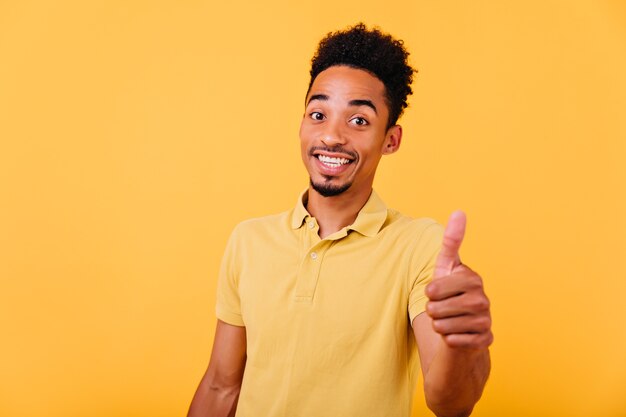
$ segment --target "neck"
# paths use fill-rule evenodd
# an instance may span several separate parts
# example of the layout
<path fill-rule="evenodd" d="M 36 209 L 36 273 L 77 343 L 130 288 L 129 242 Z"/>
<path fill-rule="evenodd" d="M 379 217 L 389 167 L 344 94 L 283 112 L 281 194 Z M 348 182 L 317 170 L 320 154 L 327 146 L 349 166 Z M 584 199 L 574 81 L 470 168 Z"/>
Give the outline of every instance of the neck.
<path fill-rule="evenodd" d="M 329 197 L 325 197 L 321 195 L 310 186 L 308 193 L 307 211 L 317 220 L 319 227 L 319 236 L 323 239 L 347 226 L 351 225 L 355 220 L 359 212 L 367 201 L 372 191 L 372 187 L 360 192 L 351 192 L 348 190 L 337 196 Z"/>

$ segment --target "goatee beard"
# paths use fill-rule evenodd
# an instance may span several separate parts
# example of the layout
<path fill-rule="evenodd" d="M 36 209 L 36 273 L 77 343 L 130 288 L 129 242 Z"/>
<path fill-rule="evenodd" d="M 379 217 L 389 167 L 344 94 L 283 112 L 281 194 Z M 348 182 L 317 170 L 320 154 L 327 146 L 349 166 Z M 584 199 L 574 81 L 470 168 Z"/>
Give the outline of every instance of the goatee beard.
<path fill-rule="evenodd" d="M 348 183 L 341 185 L 337 186 L 326 183 L 315 183 L 310 177 L 310 184 L 314 190 L 324 197 L 331 197 L 339 195 L 349 189 L 352 183 Z"/>

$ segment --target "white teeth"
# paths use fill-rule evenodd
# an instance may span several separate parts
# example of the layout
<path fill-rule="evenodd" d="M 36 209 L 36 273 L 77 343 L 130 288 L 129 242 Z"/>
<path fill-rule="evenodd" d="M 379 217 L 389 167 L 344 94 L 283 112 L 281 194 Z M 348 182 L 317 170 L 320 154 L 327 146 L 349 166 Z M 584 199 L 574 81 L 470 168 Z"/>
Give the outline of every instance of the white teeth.
<path fill-rule="evenodd" d="M 345 158 L 341 158 L 331 157 L 323 155 L 317 155 L 318 158 L 321 162 L 330 167 L 335 168 L 348 163 L 351 161 Z"/>

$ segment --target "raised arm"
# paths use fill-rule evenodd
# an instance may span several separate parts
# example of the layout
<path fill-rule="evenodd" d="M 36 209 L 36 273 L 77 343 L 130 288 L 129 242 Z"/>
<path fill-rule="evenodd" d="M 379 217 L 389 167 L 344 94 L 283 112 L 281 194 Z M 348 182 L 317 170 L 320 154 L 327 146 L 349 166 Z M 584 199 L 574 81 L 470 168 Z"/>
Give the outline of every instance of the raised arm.
<path fill-rule="evenodd" d="M 246 332 L 245 327 L 234 326 L 218 320 L 210 362 L 207 370 L 200 383 L 194 396 L 187 417 L 230 417 L 235 415 L 240 389 L 246 362 Z"/>
<path fill-rule="evenodd" d="M 489 303 L 484 291 L 481 277 L 469 268 L 461 263 L 458 253 L 465 230 L 465 215 L 461 212 L 455 212 L 451 217 L 445 232 L 442 248 L 436 263 L 433 281 L 426 287 L 426 294 L 429 299 L 425 313 L 418 315 L 413 321 L 413 328 L 418 346 L 424 378 L 424 388 L 427 405 L 439 417 L 462 417 L 469 416 L 475 404 L 480 398 L 490 371 L 490 357 L 488 348 L 493 340 Z"/>

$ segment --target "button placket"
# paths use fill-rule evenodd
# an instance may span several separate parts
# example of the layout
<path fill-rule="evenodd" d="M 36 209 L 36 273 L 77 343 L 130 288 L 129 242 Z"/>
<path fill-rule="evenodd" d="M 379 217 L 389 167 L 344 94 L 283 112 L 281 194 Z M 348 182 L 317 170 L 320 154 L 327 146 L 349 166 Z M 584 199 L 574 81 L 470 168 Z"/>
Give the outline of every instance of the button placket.
<path fill-rule="evenodd" d="M 332 246 L 333 242 L 331 241 L 320 241 L 309 249 L 303 258 L 298 272 L 297 283 L 295 291 L 295 297 L 297 302 L 308 302 L 312 301 L 318 281 L 324 255 L 328 249 Z"/>

